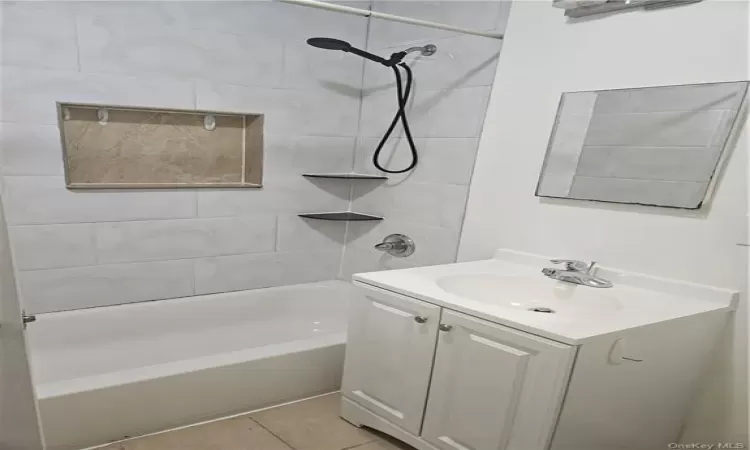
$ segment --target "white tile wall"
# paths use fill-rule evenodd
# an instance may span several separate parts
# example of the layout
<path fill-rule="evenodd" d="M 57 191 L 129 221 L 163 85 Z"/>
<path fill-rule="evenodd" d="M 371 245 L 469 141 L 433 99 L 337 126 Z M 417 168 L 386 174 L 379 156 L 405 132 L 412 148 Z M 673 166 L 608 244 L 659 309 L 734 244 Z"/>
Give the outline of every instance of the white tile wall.
<path fill-rule="evenodd" d="M 259 113 L 264 115 L 264 124 L 266 132 L 273 134 L 302 135 L 357 136 L 357 123 L 360 99 L 348 89 L 340 89 L 336 86 L 326 86 L 316 90 L 300 89 L 273 89 L 255 88 L 233 85 L 200 82 L 197 86 L 197 109 Z"/>
<path fill-rule="evenodd" d="M 413 137 L 478 137 L 482 127 L 490 91 L 490 87 L 467 87 L 439 90 L 422 90 L 415 84 L 414 99 L 407 111 Z M 362 106 L 361 137 L 381 137 L 389 125 L 397 108 L 397 104 L 394 90 L 382 90 L 364 97 Z"/>
<path fill-rule="evenodd" d="M 341 276 L 348 279 L 352 273 L 454 262 L 464 213 L 467 191 L 473 169 L 478 140 L 484 121 L 485 111 L 502 41 L 376 20 L 372 20 L 368 36 L 368 48 L 371 52 L 385 55 L 415 45 L 435 44 L 439 49 L 432 58 L 410 54 L 406 60 L 413 69 L 415 81 L 408 117 L 420 157 L 417 168 L 408 174 L 389 174 L 389 180 L 379 185 L 362 182 L 353 185 L 352 209 L 373 213 L 387 218 L 380 223 L 349 223 Z M 377 173 L 371 161 L 374 150 L 396 111 L 395 83 L 391 71 L 374 64 L 366 64 L 361 119 L 354 167 L 357 172 Z M 503 31 L 509 14 L 510 2 L 373 2 L 373 10 L 479 29 Z M 408 145 L 399 125 L 381 154 L 381 163 L 392 170 L 406 167 L 410 161 Z M 408 258 L 394 258 L 371 248 L 389 233 L 404 233 L 415 239 L 417 251 Z"/>
<path fill-rule="evenodd" d="M 300 212 L 333 211 L 344 209 L 349 205 L 349 185 L 345 182 L 333 180 L 322 180 L 310 181 L 301 177 L 291 178 L 281 178 L 265 180 L 263 190 L 214 189 L 198 191 L 198 215 L 202 217 L 221 217 L 245 215 L 254 213 L 271 214 Z"/>
<path fill-rule="evenodd" d="M 276 235 L 276 217 L 271 215 L 267 216 L 256 215 L 251 217 L 236 217 L 216 219 L 200 219 L 130 222 L 100 223 L 95 226 L 95 240 L 99 262 L 106 263 L 177 259 L 274 251 Z"/>
<path fill-rule="evenodd" d="M 324 250 L 325 251 L 280 252 L 251 255 L 228 256 L 195 260 L 195 293 L 202 294 L 268 287 L 311 282 L 333 279 L 339 274 L 341 251 Z"/>
<path fill-rule="evenodd" d="M 78 33 L 80 41 L 80 58 L 81 70 L 88 72 L 158 75 L 169 75 L 253 86 L 275 86 L 283 73 L 283 43 L 260 39 L 257 37 L 223 33 L 160 27 L 138 27 L 138 32 L 134 32 L 132 24 L 112 24 L 94 17 L 78 17 Z"/>
<path fill-rule="evenodd" d="M 193 294 L 192 260 L 106 265 L 61 269 L 27 271 L 19 273 L 20 289 L 27 311 L 34 313 L 64 310 L 187 296 Z"/>
<path fill-rule="evenodd" d="M 192 82 L 161 77 L 140 77 L 53 70 L 44 70 L 2 66 L 0 93 L 3 99 L 0 106 L 1 120 L 5 122 L 19 122 L 37 124 L 57 124 L 57 111 L 55 102 L 92 103 L 190 109 L 194 107 L 194 91 Z"/>
<path fill-rule="evenodd" d="M 481 86 L 489 86 L 493 83 L 496 67 L 503 41 L 470 35 L 460 35 L 441 39 L 427 39 L 412 43 L 416 45 L 432 44 L 437 46 L 437 52 L 431 56 L 424 56 L 414 53 L 409 58 L 409 64 L 413 71 L 417 87 L 422 90 L 431 90 L 452 89 L 458 87 Z M 395 85 L 392 70 L 376 64 L 366 64 L 365 69 L 365 78 L 364 85 L 366 89 L 374 89 Z M 393 47 L 370 50 L 374 53 L 386 55 L 402 50 L 405 45 L 399 44 Z"/>
<path fill-rule="evenodd" d="M 391 185 L 387 184 L 368 191 L 364 187 L 354 186 L 353 210 L 384 216 L 389 219 L 398 219 L 408 222 L 429 226 L 439 226 L 459 230 L 461 226 L 468 191 L 468 187 L 444 184 L 405 183 Z"/>
<path fill-rule="evenodd" d="M 265 135 L 264 140 L 265 153 L 264 158 L 264 178 L 267 180 L 280 177 L 296 178 L 302 173 L 348 172 L 352 168 L 355 143 L 355 137 L 328 137 L 306 136 L 299 137 L 284 135 Z"/>
<path fill-rule="evenodd" d="M 6 123 L 0 123 L 0 168 L 5 175 L 64 175 L 63 160 L 60 144 L 60 135 L 56 125 L 38 125 Z"/>
<path fill-rule="evenodd" d="M 346 183 L 311 182 L 301 177 L 301 172 L 351 171 L 358 124 L 363 60 L 349 55 L 326 52 L 304 45 L 304 38 L 328 34 L 364 47 L 368 20 L 269 2 L 164 2 L 4 3 L 0 133 L 0 165 L 3 175 L 2 187 L 21 289 L 29 311 L 37 312 L 193 295 L 196 273 L 205 289 L 231 289 L 231 279 L 249 280 L 247 287 L 285 284 L 336 278 L 339 268 L 346 224 L 308 223 L 296 217 L 299 212 L 347 209 L 351 187 Z M 261 190 L 70 191 L 65 188 L 55 102 L 73 102 L 177 108 L 223 109 L 266 114 L 266 183 Z M 210 258 L 225 255 L 248 255 L 280 271 L 237 272 L 227 260 Z M 194 267 L 204 268 L 211 262 L 228 268 L 229 273 L 209 276 Z"/>
<path fill-rule="evenodd" d="M 3 21 L 1 46 L 2 64 L 7 65 L 40 67 L 54 69 L 78 70 L 78 61 L 74 15 L 72 4 L 65 2 L 5 2 L 2 7 Z"/>
<path fill-rule="evenodd" d="M 360 271 L 453 261 L 477 143 L 500 42 L 374 21 L 368 32 L 368 19 L 272 2 L 157 2 L 4 3 L 0 122 L 0 168 L 3 174 L 2 187 L 22 295 L 29 311 L 42 312 L 325 280 Z M 71 102 L 233 111 L 265 114 L 265 176 L 263 189 L 131 191 L 70 191 L 65 188 L 55 102 Z M 422 158 L 417 172 L 393 179 L 387 184 L 303 179 L 302 172 L 373 171 L 370 161 L 374 138 L 381 136 L 396 107 L 392 87 L 380 92 L 367 91 L 362 113 L 363 68 L 368 67 L 367 83 L 389 82 L 389 71 L 346 53 L 325 51 L 307 46 L 303 41 L 314 36 L 330 36 L 385 54 L 409 45 L 409 40 L 439 40 L 439 56 L 412 64 L 418 79 L 411 116 Z M 375 5 L 378 10 L 484 29 L 503 29 L 509 3 L 404 2 Z M 389 232 L 412 233 L 420 248 L 412 260 L 395 260 L 372 250 L 370 245 Z M 307 220 L 295 216 L 301 212 L 346 210 L 351 206 L 387 216 L 383 223 L 353 224 Z M 394 166 L 404 162 L 401 148 L 398 153 L 384 152 Z M 350 249 L 342 259 L 348 228 Z M 367 9 L 370 2 L 357 2 L 349 5 Z"/>
<path fill-rule="evenodd" d="M 468 1 L 374 1 L 372 10 L 384 13 L 409 17 L 430 21 L 483 30 L 496 30 L 503 32 L 507 20 L 510 2 L 488 1 Z M 374 19 L 371 21 L 368 45 L 371 48 L 381 48 L 395 46 L 408 46 L 412 43 L 428 39 L 433 40 L 457 35 L 457 33 L 436 29 L 412 26 L 401 23 Z"/>
<path fill-rule="evenodd" d="M 4 194 L 7 217 L 9 225 L 95 222 L 179 218 L 193 217 L 195 213 L 195 193 L 186 190 L 174 191 L 106 191 L 86 190 L 72 191 L 66 189 L 63 177 L 53 176 L 6 176 Z"/>
<path fill-rule="evenodd" d="M 416 138 L 415 143 L 420 156 L 419 163 L 413 171 L 405 174 L 392 174 L 388 177 L 396 182 L 401 180 L 419 183 L 431 183 L 465 185 L 469 185 L 479 138 Z M 381 152 L 379 160 L 387 169 L 396 170 L 407 167 L 411 160 L 411 154 L 406 137 L 394 138 L 387 141 Z M 361 138 L 358 142 L 355 155 L 355 171 L 366 173 L 382 173 L 375 168 L 372 161 L 373 154 L 380 140 L 379 138 Z"/>
<path fill-rule="evenodd" d="M 57 225 L 46 225 L 16 226 L 11 228 L 10 233 L 15 265 L 18 270 L 26 270 L 60 268 L 94 265 L 97 263 L 93 237 L 93 224 L 59 224 Z"/>
<path fill-rule="evenodd" d="M 343 246 L 347 227 L 347 222 L 331 221 L 324 221 L 312 219 L 302 218 L 295 215 L 282 215 L 278 217 L 278 239 L 276 247 L 278 251 L 295 251 L 313 249 L 331 249 L 339 246 Z"/>

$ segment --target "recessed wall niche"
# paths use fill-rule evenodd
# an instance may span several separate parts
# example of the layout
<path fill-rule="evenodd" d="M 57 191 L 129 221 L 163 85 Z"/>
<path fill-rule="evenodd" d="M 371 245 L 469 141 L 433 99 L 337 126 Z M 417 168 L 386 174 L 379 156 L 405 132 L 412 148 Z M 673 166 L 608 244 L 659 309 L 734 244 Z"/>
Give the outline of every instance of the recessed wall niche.
<path fill-rule="evenodd" d="M 261 187 L 263 158 L 263 116 L 259 114 L 243 114 L 207 111 L 158 109 L 112 106 L 58 103 L 58 108 L 64 157 L 66 184 L 69 189 L 107 188 L 248 187 Z"/>

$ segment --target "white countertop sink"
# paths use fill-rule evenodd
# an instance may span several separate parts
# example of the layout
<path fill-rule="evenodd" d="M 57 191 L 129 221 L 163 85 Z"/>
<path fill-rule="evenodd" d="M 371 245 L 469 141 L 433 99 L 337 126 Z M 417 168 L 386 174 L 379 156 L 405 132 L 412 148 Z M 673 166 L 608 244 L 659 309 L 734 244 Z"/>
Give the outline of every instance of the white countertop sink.
<path fill-rule="evenodd" d="M 613 288 L 595 288 L 550 279 L 541 273 L 541 268 L 554 266 L 547 257 L 500 249 L 491 260 L 358 274 L 353 277 L 356 282 L 374 286 L 497 322 L 535 334 L 571 344 L 579 344 L 589 338 L 692 315 L 733 309 L 738 297 L 738 292 L 713 287 L 608 269 L 598 269 L 595 275 L 614 282 Z"/>

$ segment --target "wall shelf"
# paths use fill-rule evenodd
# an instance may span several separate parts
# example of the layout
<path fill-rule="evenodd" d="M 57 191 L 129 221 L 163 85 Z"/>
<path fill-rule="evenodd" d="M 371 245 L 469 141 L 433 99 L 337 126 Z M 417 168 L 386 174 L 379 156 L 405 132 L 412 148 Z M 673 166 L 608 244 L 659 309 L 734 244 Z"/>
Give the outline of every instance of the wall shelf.
<path fill-rule="evenodd" d="M 321 220 L 340 221 L 379 221 L 384 219 L 381 217 L 360 213 L 348 211 L 344 211 L 342 212 L 309 213 L 298 214 L 299 217 Z"/>
<path fill-rule="evenodd" d="M 303 175 L 304 177 L 313 178 L 341 179 L 351 179 L 358 180 L 356 179 L 367 180 L 383 180 L 388 179 L 386 176 L 378 175 L 355 173 L 308 173 Z"/>

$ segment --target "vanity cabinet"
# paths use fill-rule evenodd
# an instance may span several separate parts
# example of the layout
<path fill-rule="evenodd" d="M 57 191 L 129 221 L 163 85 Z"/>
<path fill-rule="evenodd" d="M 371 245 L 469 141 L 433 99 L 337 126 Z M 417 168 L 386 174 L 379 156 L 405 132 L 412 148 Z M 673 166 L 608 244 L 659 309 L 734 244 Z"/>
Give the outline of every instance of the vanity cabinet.
<path fill-rule="evenodd" d="M 555 413 L 562 399 L 574 352 L 572 347 L 449 310 L 443 310 L 427 406 L 421 435 L 425 440 L 441 450 L 520 449 L 540 449 L 546 447 L 556 417 Z"/>
<path fill-rule="evenodd" d="M 342 392 L 348 397 L 392 423 L 413 434 L 419 434 L 422 424 L 441 312 L 440 307 L 403 296 L 362 288 L 363 296 L 358 296 L 351 306 L 350 318 Z"/>
<path fill-rule="evenodd" d="M 460 450 L 527 450 L 547 448 L 562 401 L 575 354 L 576 348 L 395 293 L 358 284 L 359 295 L 353 300 L 342 389 L 345 402 L 353 402 L 382 419 L 394 430 L 385 430 L 419 449 Z M 354 415 L 347 416 L 345 407 L 343 418 L 361 425 Z"/>

